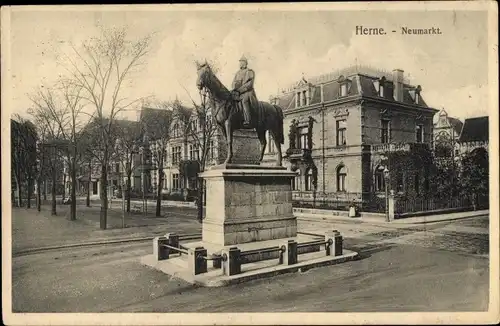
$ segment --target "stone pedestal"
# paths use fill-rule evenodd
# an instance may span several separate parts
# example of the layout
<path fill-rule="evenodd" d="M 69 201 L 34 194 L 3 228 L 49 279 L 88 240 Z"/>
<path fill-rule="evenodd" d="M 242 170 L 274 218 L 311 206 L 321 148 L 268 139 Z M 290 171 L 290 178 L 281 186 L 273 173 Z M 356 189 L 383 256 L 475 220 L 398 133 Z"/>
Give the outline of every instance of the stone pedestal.
<path fill-rule="evenodd" d="M 297 220 L 293 215 L 292 204 L 291 180 L 295 177 L 295 173 L 288 171 L 283 167 L 272 167 L 230 164 L 232 165 L 218 166 L 200 175 L 205 179 L 207 195 L 206 215 L 203 222 L 202 233 L 203 242 L 220 247 L 245 243 L 295 237 L 297 233 Z"/>

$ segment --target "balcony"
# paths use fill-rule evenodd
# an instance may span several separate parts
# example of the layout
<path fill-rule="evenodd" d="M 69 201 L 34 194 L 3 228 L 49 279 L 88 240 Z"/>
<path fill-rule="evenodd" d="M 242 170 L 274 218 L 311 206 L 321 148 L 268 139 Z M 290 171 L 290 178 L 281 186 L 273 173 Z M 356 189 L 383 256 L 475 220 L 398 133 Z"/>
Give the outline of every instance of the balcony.
<path fill-rule="evenodd" d="M 292 161 L 302 160 L 311 158 L 311 149 L 301 148 L 297 148 L 293 149 L 289 149 L 286 151 L 286 155 L 289 160 Z"/>
<path fill-rule="evenodd" d="M 386 144 L 381 144 L 371 145 L 371 150 L 372 154 L 380 154 L 388 152 L 410 152 L 416 149 L 429 149 L 429 144 L 425 143 L 384 143 Z"/>

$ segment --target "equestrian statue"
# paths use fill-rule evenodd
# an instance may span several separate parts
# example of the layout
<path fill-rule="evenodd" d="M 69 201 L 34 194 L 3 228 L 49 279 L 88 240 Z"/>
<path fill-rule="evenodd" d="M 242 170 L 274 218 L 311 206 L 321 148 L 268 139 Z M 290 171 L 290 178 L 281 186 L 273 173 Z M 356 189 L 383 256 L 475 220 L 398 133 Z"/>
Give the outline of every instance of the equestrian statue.
<path fill-rule="evenodd" d="M 247 59 L 243 56 L 240 60 L 240 69 L 235 75 L 232 86 L 232 91 L 228 90 L 219 80 L 215 75 L 207 62 L 197 64 L 198 75 L 197 82 L 197 86 L 200 91 L 205 91 L 208 95 L 212 110 L 212 114 L 217 124 L 226 140 L 227 146 L 227 156 L 224 164 L 231 163 L 233 155 L 233 132 L 236 130 L 247 129 L 255 129 L 261 146 L 261 150 L 260 161 L 262 161 L 267 143 L 266 138 L 266 132 L 269 131 L 274 141 L 278 154 L 277 165 L 281 167 L 282 161 L 281 144 L 284 144 L 283 125 L 283 111 L 281 107 L 267 102 L 258 101 L 254 88 L 255 72 L 247 67 Z"/>

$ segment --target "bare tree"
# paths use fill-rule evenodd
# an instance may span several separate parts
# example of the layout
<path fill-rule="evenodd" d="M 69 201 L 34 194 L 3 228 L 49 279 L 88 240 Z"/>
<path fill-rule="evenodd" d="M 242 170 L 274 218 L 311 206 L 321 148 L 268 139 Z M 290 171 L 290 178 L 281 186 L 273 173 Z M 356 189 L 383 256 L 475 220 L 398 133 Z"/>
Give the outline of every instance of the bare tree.
<path fill-rule="evenodd" d="M 107 220 L 108 196 L 106 191 L 108 186 L 108 167 L 114 146 L 114 140 L 111 134 L 113 126 L 118 114 L 141 99 L 129 100 L 124 96 L 122 91 L 133 72 L 143 65 L 150 46 L 150 36 L 134 41 L 127 40 L 126 28 L 121 29 L 104 29 L 100 37 L 91 39 L 83 43 L 81 48 L 72 47 L 73 55 L 64 57 L 67 64 L 65 66 L 69 74 L 68 83 L 83 89 L 82 97 L 88 101 L 94 108 L 100 138 L 98 160 L 101 166 L 101 208 L 100 229 L 107 229 Z"/>
<path fill-rule="evenodd" d="M 156 216 L 161 216 L 161 208 L 162 192 L 164 180 L 164 171 L 167 155 L 167 150 L 170 138 L 170 126 L 172 121 L 173 113 L 171 109 L 172 105 L 167 102 L 157 102 L 151 106 L 154 108 L 143 108 L 143 115 L 141 120 L 142 124 L 143 132 L 150 140 L 152 155 L 152 160 L 158 172 L 158 179 L 156 199 Z"/>
<path fill-rule="evenodd" d="M 197 197 L 198 221 L 201 222 L 203 218 L 204 183 L 199 174 L 205 171 L 208 163 L 214 159 L 214 149 L 217 143 L 217 135 L 218 127 L 213 118 L 212 106 L 208 101 L 208 97 L 202 97 L 200 103 L 196 103 L 191 97 L 192 104 L 195 108 L 188 112 L 181 104 L 177 101 L 174 109 L 179 120 L 183 122 L 185 137 L 185 142 L 190 144 L 198 151 L 198 155 L 192 156 L 190 161 L 196 163 L 198 192 Z"/>
<path fill-rule="evenodd" d="M 141 140 L 141 126 L 138 122 L 132 121 L 121 121 L 116 123 L 116 142 L 114 159 L 120 162 L 121 171 L 125 173 L 120 177 L 122 184 L 124 176 L 126 179 L 125 189 L 126 207 L 126 211 L 130 212 L 131 177 L 133 172 L 137 167 L 135 156 L 138 152 L 138 147 Z"/>
<path fill-rule="evenodd" d="M 31 208 L 31 200 L 34 183 L 36 176 L 36 149 L 37 137 L 38 137 L 35 125 L 30 120 L 24 119 L 18 115 L 16 115 L 15 120 L 11 120 L 11 126 L 12 166 L 13 178 L 15 181 L 17 186 L 18 200 L 17 204 L 22 207 L 22 194 L 23 184 L 26 184 L 27 194 L 27 208 Z"/>
<path fill-rule="evenodd" d="M 57 214 L 56 202 L 57 176 L 60 171 L 60 165 L 61 157 L 64 153 L 64 148 L 67 142 L 63 139 L 61 126 L 53 116 L 62 117 L 64 110 L 58 101 L 57 96 L 51 88 L 42 87 L 33 94 L 28 94 L 33 106 L 29 109 L 28 113 L 34 117 L 42 141 L 39 153 L 42 164 L 48 168 L 48 171 L 51 176 L 52 209 L 51 212 L 53 216 Z"/>

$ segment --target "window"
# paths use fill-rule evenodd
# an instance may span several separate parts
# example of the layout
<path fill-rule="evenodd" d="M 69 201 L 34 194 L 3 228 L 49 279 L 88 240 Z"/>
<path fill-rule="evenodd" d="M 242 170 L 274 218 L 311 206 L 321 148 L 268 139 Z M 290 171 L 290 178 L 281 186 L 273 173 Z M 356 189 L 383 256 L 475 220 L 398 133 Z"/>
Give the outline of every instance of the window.
<path fill-rule="evenodd" d="M 179 174 L 172 174 L 172 189 L 178 189 L 180 188 L 179 179 Z"/>
<path fill-rule="evenodd" d="M 189 156 L 190 160 L 198 160 L 199 158 L 199 148 L 198 144 L 190 144 L 189 147 Z"/>
<path fill-rule="evenodd" d="M 337 134 L 337 146 L 341 146 L 346 145 L 346 120 L 339 120 L 336 122 Z"/>
<path fill-rule="evenodd" d="M 404 190 L 404 180 L 403 175 L 402 173 L 398 173 L 396 179 L 397 182 L 396 187 L 397 187 L 396 190 L 398 192 L 403 192 Z"/>
<path fill-rule="evenodd" d="M 301 106 L 301 92 L 298 92 L 296 96 L 296 106 L 299 107 Z"/>
<path fill-rule="evenodd" d="M 307 148 L 307 144 L 308 128 L 306 127 L 301 127 L 303 128 L 299 128 L 299 139 L 298 148 L 305 149 Z"/>
<path fill-rule="evenodd" d="M 345 82 L 340 85 L 340 97 L 348 96 L 347 95 L 348 89 L 348 84 Z"/>
<path fill-rule="evenodd" d="M 385 190 L 385 180 L 383 170 L 383 168 L 379 166 L 376 170 L 375 173 L 375 191 L 379 192 Z"/>
<path fill-rule="evenodd" d="M 268 142 L 267 152 L 270 153 L 275 153 L 275 144 L 272 135 L 268 132 L 267 134 L 268 138 L 267 142 Z"/>
<path fill-rule="evenodd" d="M 198 124 L 196 120 L 198 119 L 194 119 L 190 121 L 190 131 L 193 132 L 197 132 L 198 130 Z"/>
<path fill-rule="evenodd" d="M 178 123 L 175 123 L 173 127 L 172 136 L 175 137 L 180 137 L 181 135 L 180 127 Z"/>
<path fill-rule="evenodd" d="M 390 139 L 390 121 L 388 120 L 381 120 L 381 143 L 389 143 Z"/>
<path fill-rule="evenodd" d="M 207 154 L 206 160 L 211 160 L 213 159 L 215 155 L 214 154 L 214 144 L 213 140 L 211 140 L 207 142 Z"/>
<path fill-rule="evenodd" d="M 341 192 L 346 191 L 346 175 L 347 175 L 345 166 L 342 165 L 337 168 L 337 191 Z"/>
<path fill-rule="evenodd" d="M 311 169 L 309 169 L 305 176 L 305 191 L 311 191 L 314 189 L 313 180 L 313 174 Z"/>
<path fill-rule="evenodd" d="M 120 163 L 116 163 L 115 166 L 115 172 L 118 173 L 120 172 Z"/>
<path fill-rule="evenodd" d="M 307 93 L 308 92 L 304 91 L 302 93 L 302 106 L 306 106 L 307 104 Z"/>
<path fill-rule="evenodd" d="M 181 159 L 181 146 L 176 146 L 172 148 L 172 164 L 178 164 Z"/>
<path fill-rule="evenodd" d="M 420 125 L 420 124 L 416 126 L 416 142 L 418 143 L 422 143 L 424 139 L 424 130 L 423 125 Z"/>

